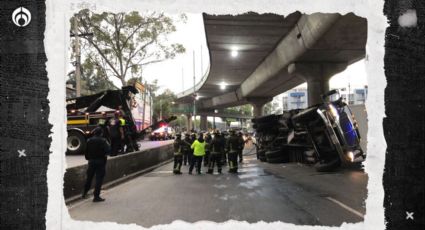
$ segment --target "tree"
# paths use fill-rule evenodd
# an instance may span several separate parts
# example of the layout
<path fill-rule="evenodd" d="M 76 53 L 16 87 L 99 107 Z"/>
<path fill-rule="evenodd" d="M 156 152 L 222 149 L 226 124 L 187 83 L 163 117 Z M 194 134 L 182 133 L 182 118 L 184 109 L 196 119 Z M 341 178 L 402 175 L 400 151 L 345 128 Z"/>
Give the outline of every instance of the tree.
<path fill-rule="evenodd" d="M 78 32 L 82 34 L 93 34 L 93 36 L 81 36 L 94 50 L 90 49 L 87 58 L 97 66 L 108 76 L 112 75 L 118 78 L 121 82 L 123 86 L 127 84 L 126 79 L 130 76 L 141 76 L 143 66 L 173 58 L 180 53 L 185 53 L 185 48 L 179 43 L 167 44 L 167 35 L 175 31 L 174 20 L 163 13 L 154 12 L 141 15 L 135 11 L 128 13 L 116 13 L 106 12 L 99 14 L 93 13 L 86 9 L 79 12 L 75 17 L 77 16 Z M 185 15 L 182 15 L 180 19 L 185 20 Z M 71 18 L 71 23 L 75 20 Z"/>
<path fill-rule="evenodd" d="M 248 115 L 252 115 L 252 106 L 248 104 L 246 105 L 245 105 L 233 107 L 228 108 L 224 109 L 224 112 L 227 113 L 235 114 Z"/>
<path fill-rule="evenodd" d="M 172 115 L 172 110 L 171 108 L 173 104 L 173 102 L 176 98 L 175 94 L 171 91 L 171 90 L 167 89 L 161 94 L 153 97 L 153 114 L 154 120 L 160 120 L 162 114 L 162 118 L 166 118 Z"/>
<path fill-rule="evenodd" d="M 108 78 L 102 71 L 99 67 L 94 64 L 90 59 L 85 59 L 81 66 L 81 95 L 88 95 L 100 92 L 106 90 L 115 89 L 117 88 Z M 68 74 L 69 78 L 67 81 L 68 84 L 76 85 L 75 81 L 75 71 L 73 71 Z"/>

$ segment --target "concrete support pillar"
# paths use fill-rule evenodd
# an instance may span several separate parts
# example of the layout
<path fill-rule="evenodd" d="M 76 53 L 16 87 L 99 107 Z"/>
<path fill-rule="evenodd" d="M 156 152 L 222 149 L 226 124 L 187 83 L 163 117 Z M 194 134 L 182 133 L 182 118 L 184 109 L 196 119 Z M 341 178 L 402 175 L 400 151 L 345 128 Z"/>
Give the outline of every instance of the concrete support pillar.
<path fill-rule="evenodd" d="M 253 107 L 253 113 L 254 117 L 258 117 L 263 116 L 264 112 L 263 109 L 265 104 L 273 100 L 271 99 L 273 98 L 247 98 L 248 102 L 250 102 Z"/>
<path fill-rule="evenodd" d="M 190 114 L 186 114 L 187 120 L 186 125 L 187 123 L 187 131 L 190 131 L 191 130 L 193 126 L 192 125 L 192 115 Z"/>
<path fill-rule="evenodd" d="M 253 108 L 253 113 L 254 117 L 259 117 L 263 115 L 263 108 L 265 104 L 252 104 Z"/>
<path fill-rule="evenodd" d="M 329 79 L 334 75 L 346 69 L 348 63 L 330 63 L 324 62 L 322 63 L 293 63 L 288 66 L 288 73 L 293 74 L 303 79 L 307 82 L 308 106 L 318 104 L 322 102 L 321 96 L 329 90 Z"/>
<path fill-rule="evenodd" d="M 206 115 L 201 115 L 200 118 L 200 129 L 204 131 L 207 131 L 208 130 L 208 126 L 207 117 Z"/>

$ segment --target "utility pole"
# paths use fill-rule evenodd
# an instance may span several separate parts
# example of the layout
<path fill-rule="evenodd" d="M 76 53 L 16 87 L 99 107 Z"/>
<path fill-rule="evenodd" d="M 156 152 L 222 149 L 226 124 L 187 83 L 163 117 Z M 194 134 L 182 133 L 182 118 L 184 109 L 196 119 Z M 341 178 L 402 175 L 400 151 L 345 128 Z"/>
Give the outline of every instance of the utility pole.
<path fill-rule="evenodd" d="M 201 46 L 200 52 L 201 54 L 201 60 L 200 58 L 201 64 L 201 78 L 202 78 L 204 73 L 203 72 L 203 58 L 202 45 Z"/>
<path fill-rule="evenodd" d="M 182 93 L 184 90 L 184 69 L 182 66 Z"/>
<path fill-rule="evenodd" d="M 81 69 L 80 65 L 81 59 L 80 49 L 80 45 L 78 33 L 78 14 L 75 14 L 73 22 L 74 22 L 74 26 L 75 44 L 75 48 L 74 46 L 76 57 L 75 71 L 76 87 L 76 96 L 79 97 L 81 96 Z"/>
<path fill-rule="evenodd" d="M 160 120 L 162 120 L 162 99 L 160 99 Z"/>
<path fill-rule="evenodd" d="M 143 95 L 142 93 L 143 99 L 143 108 L 142 123 L 142 129 L 146 128 L 145 127 L 145 119 L 146 109 L 146 105 L 147 89 L 147 84 L 146 80 L 144 86 L 143 91 Z"/>
<path fill-rule="evenodd" d="M 195 50 L 193 50 L 193 112 L 194 120 L 193 129 L 196 130 L 196 96 L 197 98 L 195 84 L 196 83 L 195 68 Z"/>

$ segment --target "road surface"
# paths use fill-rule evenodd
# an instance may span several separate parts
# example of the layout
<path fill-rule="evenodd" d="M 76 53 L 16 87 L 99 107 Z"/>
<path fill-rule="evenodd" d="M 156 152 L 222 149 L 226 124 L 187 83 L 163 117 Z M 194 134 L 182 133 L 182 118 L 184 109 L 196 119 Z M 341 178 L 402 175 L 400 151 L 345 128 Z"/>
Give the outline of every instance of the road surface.
<path fill-rule="evenodd" d="M 77 166 L 87 164 L 87 160 L 85 159 L 84 155 L 66 155 L 66 158 L 67 168 L 71 168 Z M 140 146 L 140 150 L 144 150 L 148 149 L 155 148 L 168 144 L 172 143 L 174 141 L 172 140 L 169 140 L 165 141 L 141 141 L 139 142 Z"/>
<path fill-rule="evenodd" d="M 262 220 L 267 222 L 278 221 L 303 225 L 319 225 L 338 226 L 345 222 L 362 222 L 365 209 L 363 205 L 367 194 L 367 176 L 361 169 L 346 169 L 331 173 L 318 173 L 312 167 L 296 163 L 286 164 L 269 164 L 258 161 L 253 154 L 248 153 L 238 175 L 227 174 L 227 167 L 222 175 L 216 174 L 189 175 L 187 166 L 183 166 L 183 175 L 173 175 L 171 162 L 151 172 L 108 190 L 101 192 L 106 201 L 101 203 L 94 203 L 89 199 L 83 200 L 68 206 L 71 216 L 77 220 L 110 221 L 129 224 L 134 223 L 146 227 L 161 224 L 168 224 L 175 220 L 183 220 L 191 223 L 202 220 L 221 222 L 231 219 L 240 221 L 257 222 Z M 208 169 L 203 168 L 203 173 Z"/>

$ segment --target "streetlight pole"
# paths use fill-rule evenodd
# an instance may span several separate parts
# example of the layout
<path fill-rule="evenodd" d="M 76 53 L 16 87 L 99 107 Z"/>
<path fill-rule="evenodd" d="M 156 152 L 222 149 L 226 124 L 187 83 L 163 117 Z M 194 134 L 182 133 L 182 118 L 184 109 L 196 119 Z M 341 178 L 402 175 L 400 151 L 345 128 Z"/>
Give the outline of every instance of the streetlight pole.
<path fill-rule="evenodd" d="M 160 99 L 160 120 L 164 119 L 162 117 L 162 99 Z"/>
<path fill-rule="evenodd" d="M 196 81 L 195 70 L 195 50 L 193 50 L 193 112 L 194 120 L 193 129 L 196 130 L 196 90 L 195 85 Z"/>
<path fill-rule="evenodd" d="M 81 59 L 80 49 L 80 45 L 78 33 L 78 14 L 76 14 L 73 21 L 74 25 L 75 44 L 75 47 L 74 47 L 76 55 L 75 73 L 76 85 L 76 96 L 79 97 L 81 96 L 81 69 L 80 65 Z"/>

